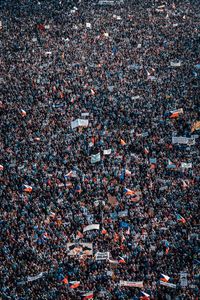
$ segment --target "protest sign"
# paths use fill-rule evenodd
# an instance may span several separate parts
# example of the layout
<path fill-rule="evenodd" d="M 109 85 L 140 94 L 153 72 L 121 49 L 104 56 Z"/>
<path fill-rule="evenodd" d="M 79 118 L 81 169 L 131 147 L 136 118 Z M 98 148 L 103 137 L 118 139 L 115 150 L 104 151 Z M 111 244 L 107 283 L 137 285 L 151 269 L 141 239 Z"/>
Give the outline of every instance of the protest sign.
<path fill-rule="evenodd" d="M 111 153 L 111 149 L 106 149 L 108 150 L 104 150 L 103 153 L 105 155 L 110 155 Z"/>
<path fill-rule="evenodd" d="M 122 20 L 121 16 L 118 16 L 114 14 L 113 17 L 114 19 L 118 20 Z"/>
<path fill-rule="evenodd" d="M 98 154 L 92 155 L 91 156 L 91 163 L 96 163 L 100 161 L 101 159 L 100 151 Z"/>
<path fill-rule="evenodd" d="M 34 281 L 41 278 L 43 276 L 43 272 L 39 273 L 38 275 L 32 276 L 28 276 L 27 279 L 28 282 Z"/>
<path fill-rule="evenodd" d="M 194 145 L 195 143 L 195 139 L 193 138 L 181 137 L 173 136 L 172 139 L 172 144 L 181 144 Z"/>
<path fill-rule="evenodd" d="M 140 99 L 140 96 L 138 95 L 134 96 L 132 96 L 131 99 L 134 100 Z"/>
<path fill-rule="evenodd" d="M 192 163 L 181 163 L 181 168 L 185 169 L 192 168 Z"/>
<path fill-rule="evenodd" d="M 91 23 L 86 23 L 86 28 L 87 28 L 91 29 Z"/>
<path fill-rule="evenodd" d="M 108 260 L 110 255 L 110 253 L 108 252 L 97 252 L 95 255 L 95 259 L 98 260 Z"/>
<path fill-rule="evenodd" d="M 79 127 L 88 127 L 88 120 L 82 119 L 77 119 L 71 122 L 71 128 L 73 129 Z"/>
<path fill-rule="evenodd" d="M 119 211 L 118 214 L 119 217 L 123 217 L 128 216 L 128 210 L 123 210 L 125 211 Z"/>
<path fill-rule="evenodd" d="M 172 67 L 180 67 L 181 65 L 181 61 L 176 62 L 172 62 L 171 60 L 170 65 Z"/>
<path fill-rule="evenodd" d="M 99 0 L 98 4 L 101 5 L 114 5 L 115 4 L 113 0 Z"/>
<path fill-rule="evenodd" d="M 92 224 L 90 225 L 89 225 L 83 228 L 83 232 L 89 231 L 92 230 L 99 230 L 100 226 L 99 224 Z"/>
<path fill-rule="evenodd" d="M 81 255 L 92 255 L 93 253 L 93 248 L 92 243 L 67 243 L 67 245 L 68 255 L 72 256 Z"/>
<path fill-rule="evenodd" d="M 89 113 L 88 112 L 83 112 L 85 113 L 81 113 L 82 118 L 83 117 L 85 117 L 89 116 Z"/>
<path fill-rule="evenodd" d="M 187 287 L 188 283 L 187 278 L 188 273 L 186 272 L 180 272 L 180 285 L 183 287 Z"/>

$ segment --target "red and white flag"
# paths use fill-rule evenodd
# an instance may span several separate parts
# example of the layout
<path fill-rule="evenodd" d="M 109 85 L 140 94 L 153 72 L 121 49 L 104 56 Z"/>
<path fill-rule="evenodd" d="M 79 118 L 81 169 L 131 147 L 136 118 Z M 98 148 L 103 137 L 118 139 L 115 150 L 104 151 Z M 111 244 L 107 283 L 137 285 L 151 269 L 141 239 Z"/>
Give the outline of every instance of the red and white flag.
<path fill-rule="evenodd" d="M 89 291 L 91 292 L 86 292 L 88 293 L 83 294 L 83 300 L 90 299 L 94 299 L 94 295 L 93 291 Z"/>

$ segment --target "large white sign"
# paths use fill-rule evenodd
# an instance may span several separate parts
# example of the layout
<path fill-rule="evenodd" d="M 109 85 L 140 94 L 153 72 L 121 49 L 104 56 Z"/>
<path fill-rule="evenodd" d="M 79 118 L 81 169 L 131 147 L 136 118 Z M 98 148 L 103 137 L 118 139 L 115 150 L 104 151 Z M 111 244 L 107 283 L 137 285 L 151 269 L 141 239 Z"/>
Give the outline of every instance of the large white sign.
<path fill-rule="evenodd" d="M 86 119 L 77 119 L 73 121 L 72 120 L 71 125 L 72 129 L 79 127 L 88 127 L 88 120 Z"/>
<path fill-rule="evenodd" d="M 143 281 L 138 281 L 134 282 L 130 281 L 126 281 L 120 280 L 120 286 L 133 287 L 143 288 Z"/>

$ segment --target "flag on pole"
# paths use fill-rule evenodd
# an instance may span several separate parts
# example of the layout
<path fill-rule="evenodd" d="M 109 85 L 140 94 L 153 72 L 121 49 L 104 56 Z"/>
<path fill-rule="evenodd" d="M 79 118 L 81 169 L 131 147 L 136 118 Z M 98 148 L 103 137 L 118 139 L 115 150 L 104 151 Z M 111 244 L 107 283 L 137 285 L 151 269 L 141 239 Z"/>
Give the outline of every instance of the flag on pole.
<path fill-rule="evenodd" d="M 69 282 L 69 286 L 71 289 L 75 289 L 79 287 L 80 285 L 80 281 L 71 281 Z"/>
<path fill-rule="evenodd" d="M 76 171 L 71 170 L 70 172 L 69 172 L 65 175 L 64 176 L 66 180 L 69 178 L 76 178 L 77 176 L 76 175 Z"/>
<path fill-rule="evenodd" d="M 125 195 L 133 195 L 137 192 L 126 188 L 124 190 Z"/>
<path fill-rule="evenodd" d="M 95 90 L 93 89 L 91 89 L 91 95 L 94 96 L 95 94 Z"/>
<path fill-rule="evenodd" d="M 88 293 L 83 294 L 83 300 L 92 299 L 94 298 L 94 294 L 93 291 L 89 291 L 91 292 L 86 292 Z"/>
<path fill-rule="evenodd" d="M 32 187 L 28 185 L 24 185 L 23 191 L 26 192 L 30 192 L 28 193 L 32 192 Z"/>
<path fill-rule="evenodd" d="M 184 225 L 186 222 L 186 221 L 180 214 L 176 214 L 176 218 L 178 222 L 182 222 Z"/>
<path fill-rule="evenodd" d="M 119 262 L 121 264 L 125 264 L 126 263 L 123 257 L 119 257 L 118 263 Z"/>
<path fill-rule="evenodd" d="M 150 299 L 150 295 L 146 293 L 141 291 L 140 294 L 140 300 L 149 300 Z"/>
<path fill-rule="evenodd" d="M 176 165 L 168 159 L 168 161 L 167 168 L 171 169 L 175 169 L 176 167 Z"/>
<path fill-rule="evenodd" d="M 184 189 L 189 187 L 189 182 L 185 180 L 182 180 L 182 186 Z"/>
<path fill-rule="evenodd" d="M 67 276 L 61 281 L 65 284 L 68 284 L 68 276 Z"/>
<path fill-rule="evenodd" d="M 27 115 L 26 111 L 22 109 L 20 111 L 21 116 L 24 117 Z"/>
<path fill-rule="evenodd" d="M 122 146 L 126 145 L 126 142 L 122 139 L 121 138 L 120 143 Z"/>
<path fill-rule="evenodd" d="M 170 277 L 166 275 L 162 274 L 160 276 L 160 281 L 167 282 L 169 281 Z"/>
<path fill-rule="evenodd" d="M 178 118 L 179 116 L 179 112 L 176 111 L 176 112 L 171 113 L 169 117 L 169 118 L 173 119 L 174 118 Z"/>

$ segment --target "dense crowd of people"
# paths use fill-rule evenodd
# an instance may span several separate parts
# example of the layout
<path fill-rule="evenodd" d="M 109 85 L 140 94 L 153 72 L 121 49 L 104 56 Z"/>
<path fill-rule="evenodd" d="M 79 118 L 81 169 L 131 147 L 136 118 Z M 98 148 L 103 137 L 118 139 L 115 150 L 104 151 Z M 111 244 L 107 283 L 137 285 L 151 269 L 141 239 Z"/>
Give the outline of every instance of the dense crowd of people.
<path fill-rule="evenodd" d="M 140 299 L 199 300 L 199 214 L 198 210 L 200 178 L 200 83 L 200 9 L 199 0 L 183 1 L 112 1 L 106 5 L 97 1 L 44 1 L 22 0 L 18 1 L 3 1 L 0 14 L 1 28 L 1 73 L 0 77 L 1 89 L 0 112 L 1 116 L 0 201 L 0 299 L 30 300 L 57 299 L 77 300 L 92 299 L 135 300 Z M 88 125 L 72 127 L 72 122 L 78 119 L 88 121 Z M 99 229 L 85 230 L 87 225 L 99 225 Z M 121 281 L 134 282 L 136 286 L 124 286 Z M 84 249 L 80 250 L 81 243 L 87 243 Z M 88 251 L 92 243 L 92 253 Z M 162 283 L 163 273 L 166 280 Z"/>

